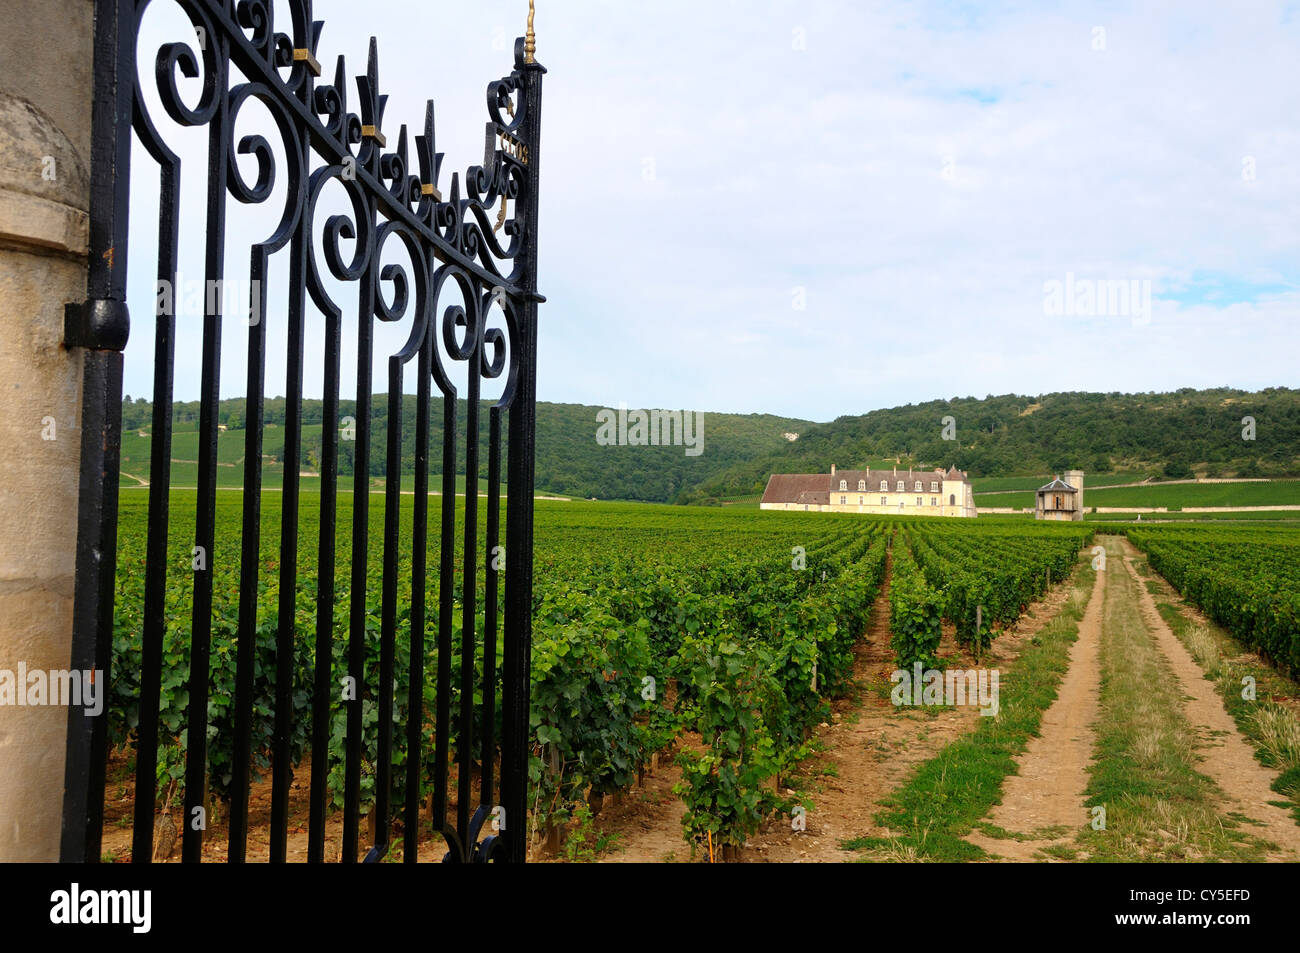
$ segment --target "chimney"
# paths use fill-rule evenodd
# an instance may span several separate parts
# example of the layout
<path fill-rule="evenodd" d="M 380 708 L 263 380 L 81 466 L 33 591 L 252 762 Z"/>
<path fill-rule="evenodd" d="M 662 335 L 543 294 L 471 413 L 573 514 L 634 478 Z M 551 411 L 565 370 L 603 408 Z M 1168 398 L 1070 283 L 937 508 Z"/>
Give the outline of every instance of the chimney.
<path fill-rule="evenodd" d="M 836 465 L 832 463 L 830 469 L 830 473 L 833 477 L 834 476 L 836 472 Z"/>

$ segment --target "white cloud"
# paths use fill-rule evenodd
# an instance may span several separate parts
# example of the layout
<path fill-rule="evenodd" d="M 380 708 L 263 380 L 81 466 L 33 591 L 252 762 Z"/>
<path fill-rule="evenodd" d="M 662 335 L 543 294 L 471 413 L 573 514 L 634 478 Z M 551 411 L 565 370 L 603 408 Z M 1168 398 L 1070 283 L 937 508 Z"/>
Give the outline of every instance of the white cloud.
<path fill-rule="evenodd" d="M 633 4 L 568 0 L 538 4 L 538 58 L 547 65 L 542 156 L 541 399 L 787 413 L 820 419 L 933 397 L 1062 389 L 1144 390 L 1204 385 L 1294 385 L 1300 249 L 1300 21 L 1281 4 L 1160 3 L 975 6 L 929 3 L 731 2 Z M 325 69 L 344 51 L 352 76 L 363 70 L 366 37 L 378 34 L 391 144 L 399 123 L 420 124 L 427 95 L 437 98 L 439 148 L 448 153 L 442 177 L 480 160 L 484 84 L 510 65 L 492 39 L 522 32 L 524 3 L 502 0 L 466 4 L 386 3 L 387 12 L 318 0 Z M 1066 358 L 1043 331 L 1042 283 L 1070 272 L 1095 279 L 1151 278 L 1157 303 L 1150 325 L 1098 320 L 1055 331 L 1070 344 Z M 1234 287 L 1281 285 L 1293 291 L 1210 302 L 1158 300 L 1204 272 Z M 126 390 L 148 393 L 147 307 L 137 306 Z M 243 331 L 227 330 L 225 394 L 242 393 Z M 178 359 L 177 396 L 197 394 L 197 348 L 192 342 Z M 133 280 L 152 280 L 146 236 L 133 247 Z M 268 392 L 282 391 L 283 348 L 268 363 Z M 239 229 L 245 240 L 259 240 L 274 223 L 271 216 Z M 136 207 L 136 236 L 150 232 L 148 202 Z M 319 356 L 309 359 L 308 393 L 319 392 Z M 791 308 L 792 287 L 807 288 L 807 311 Z M 186 270 L 201 274 L 201 232 L 188 232 L 199 257 Z M 1090 47 L 1096 25 L 1106 28 L 1106 51 Z M 1257 178 L 1241 179 L 1246 156 L 1253 157 Z M 794 29 L 802 29 L 808 49 L 793 49 Z"/>

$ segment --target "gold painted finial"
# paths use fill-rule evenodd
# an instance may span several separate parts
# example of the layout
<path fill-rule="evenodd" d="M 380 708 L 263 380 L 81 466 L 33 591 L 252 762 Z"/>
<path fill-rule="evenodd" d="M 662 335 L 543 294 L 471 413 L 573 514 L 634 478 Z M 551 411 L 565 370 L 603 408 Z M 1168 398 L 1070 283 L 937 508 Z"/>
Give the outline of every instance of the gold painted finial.
<path fill-rule="evenodd" d="M 529 64 L 535 63 L 536 40 L 535 36 L 534 27 L 535 7 L 534 0 L 529 0 L 529 13 L 527 23 L 527 29 L 525 41 L 525 62 Z"/>

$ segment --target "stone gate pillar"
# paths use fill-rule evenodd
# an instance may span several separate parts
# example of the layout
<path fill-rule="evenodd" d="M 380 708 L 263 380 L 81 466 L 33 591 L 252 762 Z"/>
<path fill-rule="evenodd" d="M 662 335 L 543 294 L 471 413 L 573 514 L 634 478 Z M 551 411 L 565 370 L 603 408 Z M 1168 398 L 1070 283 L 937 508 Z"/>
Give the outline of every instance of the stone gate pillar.
<path fill-rule="evenodd" d="M 63 348 L 64 305 L 86 298 L 93 49 L 93 0 L 25 0 L 0 4 L 0 662 L 0 862 L 57 860 L 59 856 L 68 711 L 65 707 L 17 705 L 19 665 L 29 672 L 69 669 L 79 474 L 82 351 Z"/>

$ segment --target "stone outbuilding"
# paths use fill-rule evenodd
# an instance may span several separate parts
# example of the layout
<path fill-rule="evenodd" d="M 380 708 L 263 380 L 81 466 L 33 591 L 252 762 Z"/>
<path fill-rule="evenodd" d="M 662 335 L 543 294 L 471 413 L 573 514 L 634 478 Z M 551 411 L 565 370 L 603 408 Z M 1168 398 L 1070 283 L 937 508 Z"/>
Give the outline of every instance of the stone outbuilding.
<path fill-rule="evenodd" d="M 1039 488 L 1036 493 L 1035 518 L 1041 520 L 1072 521 L 1081 521 L 1084 515 L 1083 492 L 1083 471 L 1073 470 L 1067 472 L 1064 479 L 1058 476 L 1051 482 Z"/>

